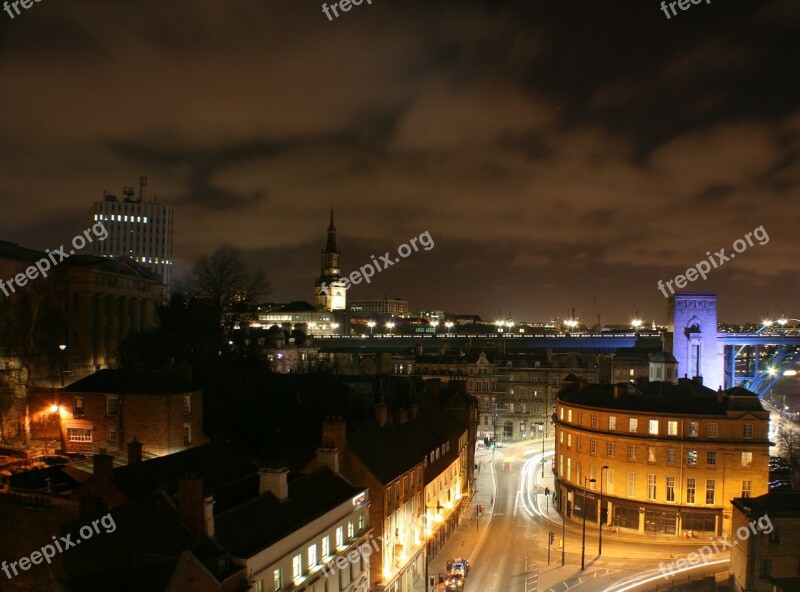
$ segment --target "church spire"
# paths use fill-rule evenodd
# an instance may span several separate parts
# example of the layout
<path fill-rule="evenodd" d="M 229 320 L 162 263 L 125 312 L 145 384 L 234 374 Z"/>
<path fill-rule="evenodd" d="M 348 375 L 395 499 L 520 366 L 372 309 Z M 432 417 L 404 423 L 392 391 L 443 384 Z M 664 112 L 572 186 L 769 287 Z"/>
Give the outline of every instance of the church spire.
<path fill-rule="evenodd" d="M 336 244 L 336 230 L 334 224 L 334 210 L 331 208 L 330 221 L 328 229 L 328 234 L 326 247 L 324 253 L 340 253 Z"/>

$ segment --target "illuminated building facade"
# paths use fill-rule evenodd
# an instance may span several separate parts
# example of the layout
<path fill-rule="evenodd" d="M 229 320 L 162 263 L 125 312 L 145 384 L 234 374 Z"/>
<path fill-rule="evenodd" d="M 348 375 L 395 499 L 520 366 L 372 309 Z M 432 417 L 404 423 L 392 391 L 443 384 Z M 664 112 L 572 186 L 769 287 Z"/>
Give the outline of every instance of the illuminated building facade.
<path fill-rule="evenodd" d="M 103 200 L 93 203 L 93 221 L 102 221 L 109 235 L 105 240 L 92 242 L 92 254 L 103 257 L 127 257 L 142 265 L 158 275 L 166 288 L 171 289 L 172 284 L 174 211 L 171 207 L 154 203 L 142 203 L 141 197 L 133 199 L 132 192 L 126 190 L 126 195 L 123 201 L 119 201 L 115 195 L 105 195 Z"/>
<path fill-rule="evenodd" d="M 767 492 L 769 449 L 769 414 L 755 394 L 742 388 L 715 391 L 690 380 L 680 379 L 677 383 L 641 381 L 634 383 L 592 385 L 582 381 L 570 381 L 560 392 L 554 417 L 556 437 L 555 471 L 558 508 L 570 518 L 581 518 L 585 512 L 587 520 L 645 533 L 678 535 L 690 531 L 719 535 L 730 533 L 733 497 L 756 497 Z M 662 376 L 674 375 L 674 363 L 670 355 L 660 362 Z M 598 504 L 601 483 L 603 490 L 603 505 Z M 588 494 L 583 500 L 584 484 Z"/>
<path fill-rule="evenodd" d="M 346 311 L 346 288 L 341 276 L 340 251 L 336 242 L 336 233 L 333 210 L 331 210 L 326 246 L 322 253 L 321 260 L 321 272 L 315 283 L 315 295 L 317 307 L 329 311 Z"/>

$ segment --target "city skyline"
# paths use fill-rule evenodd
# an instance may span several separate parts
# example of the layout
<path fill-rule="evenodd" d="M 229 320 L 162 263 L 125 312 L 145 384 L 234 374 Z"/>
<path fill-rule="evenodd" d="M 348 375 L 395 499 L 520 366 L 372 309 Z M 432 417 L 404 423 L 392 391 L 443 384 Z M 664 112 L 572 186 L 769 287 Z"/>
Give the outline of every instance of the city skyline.
<path fill-rule="evenodd" d="M 429 231 L 437 246 L 415 254 L 347 294 L 351 298 L 401 297 L 414 309 L 436 308 L 493 319 L 498 313 L 532 321 L 547 320 L 574 307 L 583 321 L 624 324 L 636 315 L 647 321 L 665 322 L 667 305 L 657 283 L 672 279 L 761 226 L 770 236 L 683 289 L 719 293 L 721 321 L 739 322 L 798 315 L 792 307 L 797 286 L 796 261 L 791 251 L 796 205 L 800 119 L 790 81 L 797 70 L 793 49 L 800 8 L 785 0 L 759 5 L 705 3 L 667 19 L 657 4 L 588 6 L 568 3 L 545 7 L 466 3 L 365 4 L 330 21 L 316 2 L 288 5 L 242 2 L 219 14 L 210 2 L 111 8 L 79 0 L 68 5 L 42 4 L 0 24 L 6 42 L 0 75 L 3 84 L 0 195 L 4 208 L 0 238 L 38 249 L 53 248 L 84 227 L 104 189 L 117 195 L 141 175 L 149 176 L 147 196 L 175 209 L 175 273 L 180 278 L 197 258 L 227 241 L 242 249 L 250 263 L 264 268 L 274 285 L 271 301 L 311 300 L 329 209 L 335 208 L 343 273 L 355 270 L 417 235 Z"/>

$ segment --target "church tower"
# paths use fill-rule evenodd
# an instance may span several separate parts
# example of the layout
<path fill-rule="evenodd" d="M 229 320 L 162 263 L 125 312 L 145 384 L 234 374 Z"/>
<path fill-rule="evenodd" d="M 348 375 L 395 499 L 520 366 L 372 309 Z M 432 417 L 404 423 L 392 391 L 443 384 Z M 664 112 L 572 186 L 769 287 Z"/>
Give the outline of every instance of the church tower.
<path fill-rule="evenodd" d="M 321 258 L 321 273 L 315 284 L 315 300 L 317 308 L 332 311 L 346 309 L 346 289 L 344 281 L 341 279 L 340 252 L 336 243 L 336 231 L 334 223 L 334 214 L 332 208 L 330 216 L 330 221 L 327 233 L 327 242 Z"/>

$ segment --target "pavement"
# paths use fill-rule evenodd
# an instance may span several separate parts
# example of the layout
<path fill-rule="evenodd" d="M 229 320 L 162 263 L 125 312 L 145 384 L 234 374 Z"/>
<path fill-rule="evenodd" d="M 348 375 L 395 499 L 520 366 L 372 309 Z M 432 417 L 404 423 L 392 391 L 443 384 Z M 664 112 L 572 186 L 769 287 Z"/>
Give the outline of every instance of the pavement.
<path fill-rule="evenodd" d="M 446 573 L 446 564 L 447 560 L 458 557 L 463 557 L 474 563 L 473 559 L 477 555 L 485 540 L 493 514 L 493 508 L 496 495 L 496 480 L 492 458 L 492 451 L 479 447 L 476 453 L 475 462 L 479 467 L 475 474 L 476 478 L 476 491 L 471 504 L 471 508 L 462 524 L 453 532 L 448 540 L 435 557 L 428 562 L 428 574 L 433 575 L 440 573 Z M 414 585 L 414 592 L 427 592 L 420 578 Z M 479 518 L 475 517 L 475 509 L 478 504 L 483 504 L 485 510 Z"/>

